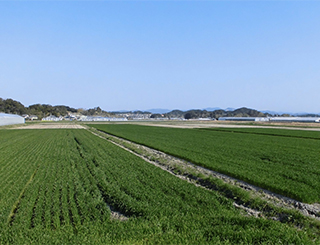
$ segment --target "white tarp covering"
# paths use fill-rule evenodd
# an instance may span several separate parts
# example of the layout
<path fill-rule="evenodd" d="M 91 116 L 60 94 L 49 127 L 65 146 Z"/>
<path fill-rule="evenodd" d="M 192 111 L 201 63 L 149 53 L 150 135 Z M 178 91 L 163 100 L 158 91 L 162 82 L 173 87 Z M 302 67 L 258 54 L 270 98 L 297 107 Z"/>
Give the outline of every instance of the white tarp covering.
<path fill-rule="evenodd" d="M 25 123 L 25 119 L 22 117 L 18 115 L 10 114 L 0 113 L 0 126 L 16 124 L 21 124 Z"/>
<path fill-rule="evenodd" d="M 82 121 L 128 121 L 128 119 L 126 118 L 122 118 L 108 117 L 92 116 L 83 116 L 79 119 L 77 120 Z"/>
<path fill-rule="evenodd" d="M 269 121 L 280 122 L 319 122 L 319 118 L 317 117 L 273 117 L 269 119 L 271 120 Z"/>
<path fill-rule="evenodd" d="M 258 117 L 220 117 L 219 120 L 222 121 L 262 121 L 261 118 L 262 120 L 261 116 L 260 118 Z M 267 118 L 263 118 L 263 119 L 269 119 Z"/>
<path fill-rule="evenodd" d="M 222 121 L 263 121 L 284 122 L 320 122 L 320 118 L 318 117 L 220 117 L 219 120 Z"/>

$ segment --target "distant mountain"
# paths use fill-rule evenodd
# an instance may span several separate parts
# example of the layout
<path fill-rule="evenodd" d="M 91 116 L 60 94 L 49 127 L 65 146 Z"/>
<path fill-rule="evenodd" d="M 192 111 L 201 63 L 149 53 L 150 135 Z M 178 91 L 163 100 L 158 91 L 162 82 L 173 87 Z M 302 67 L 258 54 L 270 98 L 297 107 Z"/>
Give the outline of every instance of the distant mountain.
<path fill-rule="evenodd" d="M 262 110 L 264 111 L 260 111 L 266 114 L 274 115 L 278 115 L 285 114 L 284 112 L 279 112 L 267 110 Z"/>
<path fill-rule="evenodd" d="M 170 112 L 170 110 L 168 109 L 162 109 L 158 108 L 156 109 L 150 109 L 146 111 L 153 113 L 151 114 L 162 114 Z"/>
<path fill-rule="evenodd" d="M 319 117 L 320 115 L 320 113 L 315 113 L 303 112 L 300 112 L 296 113 L 289 113 L 295 116 L 308 117 Z"/>
<path fill-rule="evenodd" d="M 211 111 L 219 110 L 222 108 L 216 107 L 211 108 L 213 107 L 211 107 L 207 107 L 209 108 L 205 108 L 202 110 Z"/>
<path fill-rule="evenodd" d="M 229 107 L 224 110 L 226 111 L 234 111 L 235 109 L 236 108 L 231 108 Z"/>

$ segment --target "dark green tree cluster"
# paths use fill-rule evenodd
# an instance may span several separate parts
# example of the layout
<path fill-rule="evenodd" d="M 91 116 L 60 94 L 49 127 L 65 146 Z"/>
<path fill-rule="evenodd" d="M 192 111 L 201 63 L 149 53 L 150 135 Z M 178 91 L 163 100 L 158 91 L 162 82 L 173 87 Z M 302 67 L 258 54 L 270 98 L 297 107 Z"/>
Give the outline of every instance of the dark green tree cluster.
<path fill-rule="evenodd" d="M 109 113 L 109 112 L 103 110 L 98 106 L 99 107 L 95 107 L 87 110 L 82 110 L 81 114 L 83 115 L 90 116 L 109 116 L 113 115 L 113 113 Z"/>
<path fill-rule="evenodd" d="M 153 114 L 149 117 L 155 119 L 164 117 L 164 115 L 162 114 L 157 113 Z"/>
<path fill-rule="evenodd" d="M 27 108 L 24 107 L 24 105 L 17 101 L 10 99 L 2 100 L 4 99 L 0 98 L 0 112 L 14 114 L 22 115 L 27 113 Z"/>
<path fill-rule="evenodd" d="M 0 98 L 0 112 L 11 114 L 23 115 L 25 114 L 32 115 L 36 115 L 40 119 L 47 116 L 52 115 L 59 117 L 60 116 L 64 116 L 68 114 L 68 112 L 76 113 L 79 110 L 63 105 L 53 106 L 46 104 L 35 104 L 28 107 L 26 107 L 21 103 L 12 99 L 5 99 Z"/>
<path fill-rule="evenodd" d="M 73 113 L 77 112 L 77 109 L 71 108 L 67 106 L 63 106 L 61 105 L 57 106 L 53 106 L 46 104 L 36 104 L 28 107 L 29 114 L 36 115 L 40 118 L 50 115 L 53 115 L 58 117 L 60 116 L 64 116 L 68 114 L 68 112 L 73 112 Z"/>

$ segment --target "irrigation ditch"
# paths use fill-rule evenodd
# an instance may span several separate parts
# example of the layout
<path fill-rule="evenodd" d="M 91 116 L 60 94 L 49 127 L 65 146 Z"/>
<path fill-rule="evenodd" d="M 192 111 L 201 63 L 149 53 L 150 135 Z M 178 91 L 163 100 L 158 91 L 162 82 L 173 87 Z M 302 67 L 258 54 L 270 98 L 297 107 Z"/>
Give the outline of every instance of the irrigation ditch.
<path fill-rule="evenodd" d="M 127 140 L 98 130 L 97 129 L 86 126 L 87 130 L 97 136 L 106 140 L 156 166 L 179 178 L 189 182 L 199 187 L 218 192 L 227 198 L 232 200 L 234 206 L 242 211 L 244 215 L 275 220 L 284 223 L 291 223 L 300 229 L 304 228 L 305 222 L 300 216 L 319 222 L 320 220 L 320 204 L 308 204 L 280 195 L 245 182 L 228 176 L 196 165 L 192 163 L 165 153 Z"/>

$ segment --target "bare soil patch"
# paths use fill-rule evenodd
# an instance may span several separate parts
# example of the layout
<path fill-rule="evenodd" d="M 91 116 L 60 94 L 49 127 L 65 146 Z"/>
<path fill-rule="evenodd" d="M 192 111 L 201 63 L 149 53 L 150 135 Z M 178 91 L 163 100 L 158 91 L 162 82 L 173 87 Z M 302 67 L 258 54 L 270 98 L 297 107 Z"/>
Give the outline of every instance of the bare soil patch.
<path fill-rule="evenodd" d="M 36 123 L 38 124 L 33 124 L 20 126 L 13 129 L 84 129 L 85 127 L 81 125 L 77 124 L 55 123 Z"/>

